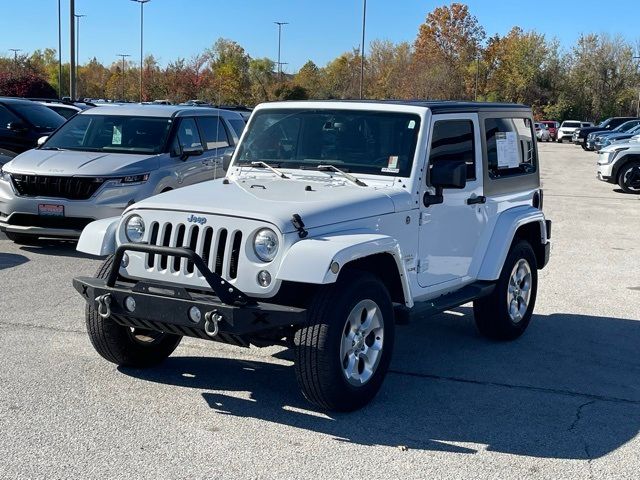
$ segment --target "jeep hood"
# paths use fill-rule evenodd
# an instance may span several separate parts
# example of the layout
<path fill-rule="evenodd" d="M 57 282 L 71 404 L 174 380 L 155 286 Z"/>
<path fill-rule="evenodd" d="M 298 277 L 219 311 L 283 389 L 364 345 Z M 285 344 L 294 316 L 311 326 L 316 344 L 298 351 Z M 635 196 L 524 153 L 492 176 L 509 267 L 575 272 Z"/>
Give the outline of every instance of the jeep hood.
<path fill-rule="evenodd" d="M 157 155 L 146 155 L 62 150 L 64 151 L 32 149 L 17 156 L 6 165 L 6 170 L 12 173 L 71 176 L 75 175 L 82 176 L 116 176 L 146 173 L 158 167 Z"/>
<path fill-rule="evenodd" d="M 410 209 L 412 202 L 411 195 L 405 190 L 399 187 L 362 187 L 349 183 L 324 182 L 316 180 L 308 181 L 293 178 L 289 179 L 242 178 L 236 180 L 230 179 L 228 184 L 223 183 L 223 179 L 206 182 L 161 194 L 142 201 L 132 206 L 129 210 L 142 209 L 173 210 L 183 212 L 185 221 L 190 214 L 208 215 L 224 215 L 266 221 L 276 226 L 284 233 L 295 231 L 290 221 L 294 214 L 300 214 L 306 228 L 311 228 L 369 217 L 374 217 Z"/>

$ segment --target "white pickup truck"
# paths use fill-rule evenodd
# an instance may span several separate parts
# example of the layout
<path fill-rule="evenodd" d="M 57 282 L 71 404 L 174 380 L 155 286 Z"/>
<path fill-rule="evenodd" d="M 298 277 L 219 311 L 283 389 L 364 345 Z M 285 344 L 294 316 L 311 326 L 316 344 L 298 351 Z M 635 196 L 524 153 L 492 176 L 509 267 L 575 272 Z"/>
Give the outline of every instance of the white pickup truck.
<path fill-rule="evenodd" d="M 548 264 L 551 222 L 545 219 L 533 120 L 530 109 L 522 105 L 446 102 L 315 101 L 264 104 L 256 107 L 232 157 L 225 158 L 226 177 L 155 196 L 131 205 L 121 216 L 90 223 L 81 234 L 77 250 L 108 257 L 95 277 L 75 277 L 74 286 L 88 303 L 86 318 L 90 338 L 97 352 L 112 363 L 140 367 L 158 364 L 173 352 L 184 335 L 244 346 L 284 345 L 294 348 L 296 376 L 304 396 L 320 408 L 347 411 L 362 407 L 377 394 L 390 364 L 397 320 L 437 313 L 472 301 L 478 330 L 492 339 L 513 340 L 522 334 L 530 322 L 535 304 L 539 269 Z"/>

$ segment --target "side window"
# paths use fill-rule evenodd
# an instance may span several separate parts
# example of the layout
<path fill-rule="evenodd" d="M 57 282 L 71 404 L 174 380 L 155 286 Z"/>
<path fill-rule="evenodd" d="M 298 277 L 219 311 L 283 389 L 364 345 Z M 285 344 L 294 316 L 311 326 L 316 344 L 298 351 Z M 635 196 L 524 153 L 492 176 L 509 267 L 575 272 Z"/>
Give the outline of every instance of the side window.
<path fill-rule="evenodd" d="M 515 175 L 532 173 L 536 171 L 535 145 L 533 141 L 532 122 L 527 118 L 486 118 L 485 123 L 485 130 L 488 166 L 489 176 L 494 179 L 507 177 Z"/>
<path fill-rule="evenodd" d="M 476 178 L 475 169 L 475 156 L 474 133 L 473 122 L 470 120 L 441 120 L 435 122 L 433 129 L 429 162 L 431 166 L 437 162 L 448 161 L 464 161 L 467 166 L 467 180 L 473 180 Z"/>
<path fill-rule="evenodd" d="M 13 114 L 7 109 L 4 106 L 0 105 L 0 129 L 6 130 L 7 128 L 7 124 L 17 119 L 15 115 Z"/>
<path fill-rule="evenodd" d="M 175 139 L 173 143 L 172 152 L 175 155 L 179 155 L 184 148 L 195 148 L 199 147 L 202 148 L 202 144 L 195 120 L 192 118 L 183 118 L 180 122 Z"/>
<path fill-rule="evenodd" d="M 228 147 L 230 143 L 225 127 L 221 118 L 219 117 L 198 117 L 197 121 L 203 133 L 205 143 L 208 150 L 212 149 Z"/>

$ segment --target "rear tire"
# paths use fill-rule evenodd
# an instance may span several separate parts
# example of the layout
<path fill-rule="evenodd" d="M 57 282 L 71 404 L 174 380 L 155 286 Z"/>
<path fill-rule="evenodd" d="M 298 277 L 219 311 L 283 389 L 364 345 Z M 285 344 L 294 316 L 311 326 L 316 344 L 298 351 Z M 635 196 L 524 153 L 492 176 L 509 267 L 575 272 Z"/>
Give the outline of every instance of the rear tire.
<path fill-rule="evenodd" d="M 627 193 L 640 194 L 640 161 L 635 160 L 626 164 L 622 167 L 618 176 L 618 184 L 623 191 Z"/>
<path fill-rule="evenodd" d="M 86 307 L 86 325 L 90 340 L 95 350 L 105 359 L 117 365 L 142 368 L 159 364 L 173 352 L 181 341 L 182 337 L 177 335 L 130 328 L 119 325 L 111 318 L 102 318 L 98 313 L 93 302 L 91 300 Z M 113 263 L 113 256 L 109 256 L 104 262 L 96 273 L 96 278 L 106 279 Z"/>
<path fill-rule="evenodd" d="M 387 289 L 379 279 L 368 272 L 356 270 L 345 270 L 336 283 L 320 287 L 308 311 L 307 323 L 295 333 L 294 344 L 296 377 L 303 394 L 310 402 L 324 409 L 339 411 L 352 411 L 362 407 L 371 401 L 380 389 L 391 360 L 395 331 L 393 306 Z"/>
<path fill-rule="evenodd" d="M 533 250 L 529 242 L 521 240 L 513 245 L 506 259 L 500 276 L 492 293 L 488 296 L 474 301 L 474 315 L 477 328 L 483 336 L 496 340 L 513 340 L 522 335 L 529 325 L 536 300 L 538 275 L 536 258 Z"/>
<path fill-rule="evenodd" d="M 38 236 L 31 235 L 19 234 L 11 232 L 4 232 L 8 239 L 15 243 L 19 245 L 32 245 L 38 242 Z"/>
<path fill-rule="evenodd" d="M 558 138 L 557 141 L 559 143 L 563 143 L 563 139 L 562 138 Z"/>

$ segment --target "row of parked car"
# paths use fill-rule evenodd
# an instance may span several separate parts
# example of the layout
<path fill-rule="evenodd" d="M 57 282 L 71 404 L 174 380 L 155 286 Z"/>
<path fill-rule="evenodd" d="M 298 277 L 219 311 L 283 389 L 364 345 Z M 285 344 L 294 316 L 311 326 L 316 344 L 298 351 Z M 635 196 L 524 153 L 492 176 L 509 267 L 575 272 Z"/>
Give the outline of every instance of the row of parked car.
<path fill-rule="evenodd" d="M 27 243 L 41 236 L 71 238 L 78 237 L 85 226 L 95 219 L 118 215 L 128 206 L 150 196 L 184 186 L 223 176 L 222 158 L 235 147 L 245 126 L 245 119 L 240 112 L 203 106 L 122 104 L 104 104 L 95 107 L 88 103 L 79 104 L 10 98 L 0 98 L 0 230 L 17 243 Z M 73 110 L 68 119 L 56 108 Z"/>
<path fill-rule="evenodd" d="M 640 117 L 612 117 L 605 120 L 596 126 L 592 125 L 576 127 L 571 133 L 571 140 L 574 144 L 579 145 L 586 151 L 595 151 L 598 155 L 598 168 L 597 177 L 602 181 L 618 185 L 624 192 L 640 194 Z M 570 122 L 575 124 L 588 122 Z M 562 122 L 564 126 L 568 122 Z M 567 136 L 568 131 L 563 134 Z"/>

